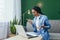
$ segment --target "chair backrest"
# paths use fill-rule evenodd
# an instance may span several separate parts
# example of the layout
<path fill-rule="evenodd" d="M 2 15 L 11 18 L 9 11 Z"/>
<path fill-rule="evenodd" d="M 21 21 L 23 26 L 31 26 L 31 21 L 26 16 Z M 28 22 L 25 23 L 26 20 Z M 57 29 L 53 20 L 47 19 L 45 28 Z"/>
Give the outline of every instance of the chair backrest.
<path fill-rule="evenodd" d="M 28 22 L 27 23 L 26 28 L 28 32 L 32 32 L 33 30 L 33 29 L 32 25 Z"/>
<path fill-rule="evenodd" d="M 51 29 L 49 29 L 49 32 L 54 33 L 60 33 L 60 20 L 49 20 L 49 21 L 51 25 Z M 28 22 L 27 23 L 27 27 L 26 25 L 27 31 L 33 31 L 32 25 Z"/>
<path fill-rule="evenodd" d="M 49 20 L 51 25 L 51 30 L 50 28 L 49 32 L 54 33 L 60 33 L 60 20 Z"/>

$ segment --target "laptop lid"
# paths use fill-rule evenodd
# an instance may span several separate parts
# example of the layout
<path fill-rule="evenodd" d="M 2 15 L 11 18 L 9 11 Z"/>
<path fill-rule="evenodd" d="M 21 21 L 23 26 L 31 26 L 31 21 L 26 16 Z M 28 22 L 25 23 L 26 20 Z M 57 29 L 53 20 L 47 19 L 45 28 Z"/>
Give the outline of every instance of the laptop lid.
<path fill-rule="evenodd" d="M 18 33 L 20 35 L 24 37 L 27 37 L 28 38 L 22 25 L 15 25 L 16 29 L 16 30 Z"/>

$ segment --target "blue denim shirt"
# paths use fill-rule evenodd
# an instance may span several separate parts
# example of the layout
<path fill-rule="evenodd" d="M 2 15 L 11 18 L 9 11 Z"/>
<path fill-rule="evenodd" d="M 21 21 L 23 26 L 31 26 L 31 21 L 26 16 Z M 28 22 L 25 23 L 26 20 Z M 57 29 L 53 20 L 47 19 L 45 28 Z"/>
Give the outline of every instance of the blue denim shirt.
<path fill-rule="evenodd" d="M 34 32 L 36 32 L 39 36 L 41 34 L 43 38 L 43 40 L 49 40 L 49 34 L 48 29 L 52 28 L 51 27 L 50 22 L 49 24 L 48 17 L 45 15 L 40 15 L 39 21 L 40 20 L 39 22 L 40 26 L 41 28 L 39 29 L 41 30 L 37 31 L 36 24 L 35 23 L 36 17 L 34 17 L 32 25 L 33 27 Z M 42 28 L 41 26 L 44 25 L 45 27 L 46 28 Z"/>

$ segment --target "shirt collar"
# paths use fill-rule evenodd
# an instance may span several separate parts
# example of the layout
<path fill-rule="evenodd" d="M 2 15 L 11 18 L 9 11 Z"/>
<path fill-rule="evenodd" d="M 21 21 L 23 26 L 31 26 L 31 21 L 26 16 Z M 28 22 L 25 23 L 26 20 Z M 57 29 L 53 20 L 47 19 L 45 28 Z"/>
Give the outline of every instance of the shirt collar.
<path fill-rule="evenodd" d="M 42 15 L 40 13 L 40 15 L 36 17 L 35 15 L 35 19 L 37 19 L 37 17 L 40 19 Z"/>

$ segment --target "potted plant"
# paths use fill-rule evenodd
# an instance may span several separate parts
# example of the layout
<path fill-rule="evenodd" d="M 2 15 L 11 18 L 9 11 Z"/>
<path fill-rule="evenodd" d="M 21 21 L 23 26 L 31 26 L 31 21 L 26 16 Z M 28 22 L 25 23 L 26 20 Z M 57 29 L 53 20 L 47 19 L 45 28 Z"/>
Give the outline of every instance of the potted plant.
<path fill-rule="evenodd" d="M 14 25 L 20 25 L 20 19 L 19 22 L 16 18 L 16 15 L 15 17 L 12 22 L 11 20 L 10 23 L 10 30 L 12 34 L 16 34 L 16 29 Z"/>

